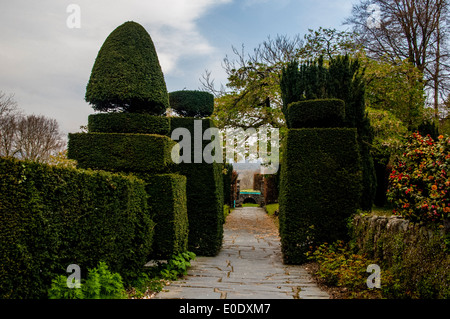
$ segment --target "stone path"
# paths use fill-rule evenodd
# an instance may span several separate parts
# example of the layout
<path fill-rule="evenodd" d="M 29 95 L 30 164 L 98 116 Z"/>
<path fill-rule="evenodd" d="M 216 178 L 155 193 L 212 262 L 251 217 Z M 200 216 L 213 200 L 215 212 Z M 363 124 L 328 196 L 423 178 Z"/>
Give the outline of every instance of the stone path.
<path fill-rule="evenodd" d="M 224 229 L 224 241 L 222 251 L 215 257 L 198 257 L 192 264 L 187 276 L 165 287 L 163 291 L 156 295 L 155 299 L 327 299 L 329 295 L 317 287 L 303 266 L 283 265 L 281 257 L 281 248 L 277 228 L 262 208 L 247 207 L 235 209 L 228 217 Z"/>

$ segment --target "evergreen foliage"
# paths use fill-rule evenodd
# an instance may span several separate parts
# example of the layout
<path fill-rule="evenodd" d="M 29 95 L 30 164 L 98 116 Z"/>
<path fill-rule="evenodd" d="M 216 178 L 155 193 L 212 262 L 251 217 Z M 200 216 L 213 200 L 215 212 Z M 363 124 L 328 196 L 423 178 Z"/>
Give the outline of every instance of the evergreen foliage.
<path fill-rule="evenodd" d="M 301 264 L 307 261 L 306 253 L 313 247 L 323 243 L 347 239 L 347 218 L 356 212 L 361 193 L 361 165 L 356 136 L 356 128 L 304 128 L 289 130 L 283 148 L 283 162 L 281 166 L 280 192 L 279 197 L 280 213 L 279 217 L 281 242 L 284 262 L 290 264 Z"/>
<path fill-rule="evenodd" d="M 97 266 L 98 260 L 103 260 L 110 266 L 112 271 L 120 273 L 126 282 L 140 271 L 152 252 L 154 225 L 147 207 L 147 198 L 144 182 L 134 177 L 98 171 L 86 171 L 69 168 L 52 167 L 48 165 L 0 158 L 0 298 L 40 298 L 45 297 L 55 275 L 59 274 L 71 264 L 78 264 L 82 270 Z"/>
<path fill-rule="evenodd" d="M 171 156 L 171 152 L 176 143 L 166 136 L 145 134 L 94 133 L 69 133 L 68 154 L 68 158 L 77 160 L 79 168 L 89 169 L 105 170 L 115 172 L 151 172 L 154 174 L 167 172 L 174 164 Z"/>
<path fill-rule="evenodd" d="M 169 94 L 170 107 L 177 111 L 181 115 L 185 117 L 197 117 L 201 118 L 210 116 L 214 111 L 214 96 L 210 93 L 202 91 L 195 91 L 183 90 L 181 91 L 176 91 Z"/>
<path fill-rule="evenodd" d="M 200 163 L 181 163 L 175 166 L 178 173 L 187 177 L 187 207 L 189 223 L 189 237 L 188 250 L 202 256 L 214 256 L 219 252 L 222 245 L 224 216 L 223 211 L 223 163 L 214 163 L 210 164 L 204 162 Z M 178 128 L 187 128 L 191 134 L 191 145 L 194 145 L 194 118 L 171 118 L 171 129 L 172 131 Z M 212 120 L 208 119 L 198 120 L 202 122 L 201 137 L 207 129 L 214 127 Z M 211 142 L 203 139 L 202 149 Z M 191 148 L 191 157 L 194 158 L 194 147 Z"/>
<path fill-rule="evenodd" d="M 98 54 L 87 86 L 85 100 L 91 104 L 95 111 L 116 111 L 121 110 L 126 112 L 147 113 L 158 115 L 163 114 L 169 106 L 168 95 L 166 85 L 153 42 L 150 36 L 142 26 L 135 22 L 129 21 L 116 28 L 105 41 Z"/>
<path fill-rule="evenodd" d="M 373 160 L 370 152 L 373 139 L 373 134 L 369 119 L 365 110 L 365 94 L 364 71 L 357 59 L 350 59 L 348 55 L 343 56 L 337 56 L 330 59 L 328 67 L 324 66 L 323 58 L 319 58 L 316 62 L 310 62 L 304 63 L 299 66 L 297 62 L 291 62 L 287 67 L 283 69 L 281 81 L 281 88 L 284 111 L 287 118 L 288 128 L 290 123 L 288 108 L 292 102 L 314 99 L 342 99 L 345 103 L 345 127 L 353 128 L 357 128 L 359 149 L 361 155 L 363 167 L 363 183 L 364 187 L 361 199 L 361 208 L 367 210 L 371 209 L 375 195 L 376 189 L 376 178 Z M 297 85 L 297 88 L 290 87 L 290 85 Z"/>

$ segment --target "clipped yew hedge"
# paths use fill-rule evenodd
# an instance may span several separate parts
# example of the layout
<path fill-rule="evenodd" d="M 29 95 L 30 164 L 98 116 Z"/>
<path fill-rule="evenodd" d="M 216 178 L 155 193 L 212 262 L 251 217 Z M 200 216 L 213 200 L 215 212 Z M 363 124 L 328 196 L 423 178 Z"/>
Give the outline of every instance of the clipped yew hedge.
<path fill-rule="evenodd" d="M 304 129 L 289 129 L 283 148 L 284 159 L 281 168 L 281 175 L 279 200 L 280 208 L 279 223 L 283 257 L 285 263 L 292 264 L 300 264 L 307 261 L 306 253 L 313 247 L 324 242 L 333 242 L 339 239 L 345 239 L 347 235 L 346 219 L 356 212 L 361 192 L 361 165 L 357 142 L 356 129 L 346 128 L 304 128 Z"/>
<path fill-rule="evenodd" d="M 69 168 L 62 168 L 10 159 L 0 158 L 0 298 L 45 298 L 54 276 L 65 272 L 68 264 L 76 264 L 80 266 L 82 274 L 86 274 L 88 268 L 94 268 L 100 260 L 106 262 L 112 271 L 120 273 L 126 281 L 139 272 L 147 261 L 152 251 L 154 225 L 147 208 L 147 196 L 144 182 L 134 177 L 97 171 L 87 171 Z"/>
<path fill-rule="evenodd" d="M 148 195 L 148 206 L 152 219 L 156 224 L 155 229 L 152 259 L 169 259 L 173 255 L 187 251 L 188 243 L 189 224 L 187 212 L 186 181 L 186 177 L 178 174 L 164 174 L 160 175 L 142 174 L 138 174 L 139 178 L 143 179 L 146 183 L 145 187 Z"/>
<path fill-rule="evenodd" d="M 69 134 L 68 153 L 69 158 L 77 160 L 79 168 L 85 168 L 104 170 L 115 172 L 139 172 L 166 173 L 174 164 L 171 157 L 171 153 L 172 149 L 176 143 L 166 136 L 147 134 L 89 133 L 75 133 Z"/>
<path fill-rule="evenodd" d="M 345 122 L 345 104 L 343 100 L 335 99 L 320 99 L 316 100 L 308 100 L 291 103 L 288 108 L 288 123 L 290 128 L 309 128 L 343 127 Z"/>
<path fill-rule="evenodd" d="M 148 134 L 168 135 L 170 131 L 170 119 L 166 117 L 156 116 L 144 113 L 129 113 L 122 112 L 118 113 L 101 113 L 88 115 L 88 131 L 91 133 L 125 133 Z"/>
<path fill-rule="evenodd" d="M 181 174 L 187 177 L 187 207 L 189 222 L 189 250 L 194 252 L 198 255 L 207 256 L 214 256 L 219 252 L 222 245 L 224 216 L 223 213 L 223 177 L 222 173 L 223 167 L 223 163 L 193 163 L 180 163 L 174 167 Z M 202 135 L 205 130 L 214 126 L 213 122 L 207 118 L 202 120 L 191 118 L 171 118 L 171 130 L 178 128 L 187 128 L 191 134 L 191 141 L 192 149 L 191 158 L 194 159 L 194 121 L 202 121 Z M 202 141 L 202 149 L 211 141 Z"/>

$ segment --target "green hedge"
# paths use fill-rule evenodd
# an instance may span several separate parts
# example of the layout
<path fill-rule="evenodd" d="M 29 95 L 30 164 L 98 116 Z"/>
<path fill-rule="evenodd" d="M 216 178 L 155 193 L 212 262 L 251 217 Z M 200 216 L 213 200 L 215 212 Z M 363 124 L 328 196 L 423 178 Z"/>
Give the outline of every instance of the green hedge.
<path fill-rule="evenodd" d="M 280 205 L 280 230 L 283 258 L 285 263 L 292 264 L 300 264 L 307 261 L 305 254 L 312 246 L 345 238 L 347 233 L 346 219 L 356 211 L 360 197 L 361 185 L 361 166 L 356 137 L 356 129 L 342 128 L 290 129 L 283 145 L 284 158 L 281 167 L 281 175 L 279 201 Z"/>
<path fill-rule="evenodd" d="M 343 127 L 345 118 L 345 105 L 344 101 L 337 99 L 320 99 L 318 100 L 309 100 L 291 103 L 288 108 L 288 112 L 289 128 L 320 128 Z"/>
<path fill-rule="evenodd" d="M 52 279 L 58 274 L 65 274 L 68 264 L 78 264 L 81 268 L 82 275 L 102 261 L 106 262 L 112 271 L 120 273 L 126 281 L 142 269 L 152 251 L 152 241 L 154 224 L 147 210 L 147 198 L 144 182 L 134 177 L 107 173 L 55 167 L 47 165 L 0 158 L 0 298 L 45 298 Z"/>
<path fill-rule="evenodd" d="M 131 113 L 126 113 L 122 112 L 120 113 L 102 113 L 89 115 L 88 120 L 88 131 L 91 133 L 125 133 L 148 134 L 153 134 L 168 135 L 170 131 L 170 119 L 166 117 L 154 116 L 149 114 Z"/>
<path fill-rule="evenodd" d="M 223 163 L 217 163 L 209 164 L 203 163 L 182 163 L 175 166 L 179 173 L 187 177 L 187 204 L 189 223 L 189 250 L 194 252 L 198 255 L 209 256 L 213 256 L 218 253 L 222 245 L 224 216 L 223 215 L 223 175 L 222 177 Z M 171 118 L 171 130 L 178 128 L 186 128 L 191 132 L 192 146 L 192 152 L 194 152 L 194 118 Z M 202 132 L 214 126 L 212 120 L 197 120 L 202 122 Z M 211 142 L 209 141 L 203 141 L 203 147 Z M 193 159 L 195 155 L 191 154 Z"/>
<path fill-rule="evenodd" d="M 187 117 L 207 117 L 211 115 L 214 111 L 214 96 L 210 93 L 202 91 L 197 91 L 184 90 L 180 91 L 176 91 L 169 94 L 170 107 L 177 111 L 181 115 Z"/>
<path fill-rule="evenodd" d="M 75 133 L 69 134 L 68 153 L 68 157 L 78 161 L 78 168 L 85 168 L 105 170 L 115 172 L 149 172 L 156 173 L 160 172 L 165 173 L 174 165 L 171 156 L 172 149 L 176 143 L 166 136 L 156 135 L 132 134 Z"/>
<path fill-rule="evenodd" d="M 144 174 L 137 174 L 137 176 L 146 182 L 146 189 L 148 196 L 148 206 L 153 220 L 156 224 L 155 229 L 152 259 L 169 259 L 172 255 L 187 251 L 188 245 L 188 221 L 186 191 L 186 177 L 181 175 L 173 174 L 156 175 Z"/>

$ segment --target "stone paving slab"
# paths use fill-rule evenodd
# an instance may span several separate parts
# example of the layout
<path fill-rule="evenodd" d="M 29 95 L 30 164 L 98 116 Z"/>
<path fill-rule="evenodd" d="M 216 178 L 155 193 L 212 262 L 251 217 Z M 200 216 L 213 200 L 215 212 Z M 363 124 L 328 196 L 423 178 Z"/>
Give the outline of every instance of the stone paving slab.
<path fill-rule="evenodd" d="M 192 266 L 185 277 L 167 286 L 154 297 L 158 299 L 328 299 L 329 295 L 315 284 L 308 272 L 301 266 L 283 265 L 281 255 L 281 245 L 275 225 L 262 208 L 247 207 L 235 209 L 227 218 L 227 222 L 224 226 L 224 237 L 223 248 L 216 257 L 199 257 L 191 262 Z"/>

